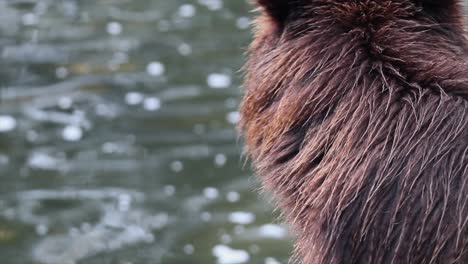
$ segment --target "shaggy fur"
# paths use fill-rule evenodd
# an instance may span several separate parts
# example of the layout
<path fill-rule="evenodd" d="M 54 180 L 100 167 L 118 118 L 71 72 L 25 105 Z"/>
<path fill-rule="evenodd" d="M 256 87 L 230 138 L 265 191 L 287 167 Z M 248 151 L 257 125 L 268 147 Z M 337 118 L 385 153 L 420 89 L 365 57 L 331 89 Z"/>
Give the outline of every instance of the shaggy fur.
<path fill-rule="evenodd" d="M 459 2 L 452 0 L 256 0 L 263 12 L 256 20 L 256 37 L 250 48 L 250 58 L 246 66 L 246 94 L 242 102 L 240 129 L 246 140 L 247 151 L 265 187 L 274 193 L 282 211 L 297 233 L 296 253 L 304 264 L 379 263 L 411 264 L 426 263 L 468 263 L 468 63 Z"/>

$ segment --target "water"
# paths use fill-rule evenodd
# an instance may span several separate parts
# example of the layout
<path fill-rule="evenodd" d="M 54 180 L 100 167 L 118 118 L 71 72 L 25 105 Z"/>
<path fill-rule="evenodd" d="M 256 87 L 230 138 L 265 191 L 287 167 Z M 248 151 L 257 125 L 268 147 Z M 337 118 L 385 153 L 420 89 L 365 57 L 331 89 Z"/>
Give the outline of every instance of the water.
<path fill-rule="evenodd" d="M 260 198 L 255 191 L 260 187 L 240 158 L 241 146 L 234 129 L 238 116 L 240 73 L 245 48 L 249 41 L 249 7 L 245 1 L 199 0 L 79 0 L 0 0 L 0 255 L 4 264 L 45 263 L 59 264 L 78 263 L 223 263 L 286 263 L 291 249 L 290 236 L 284 226 L 279 225 L 266 198 Z"/>

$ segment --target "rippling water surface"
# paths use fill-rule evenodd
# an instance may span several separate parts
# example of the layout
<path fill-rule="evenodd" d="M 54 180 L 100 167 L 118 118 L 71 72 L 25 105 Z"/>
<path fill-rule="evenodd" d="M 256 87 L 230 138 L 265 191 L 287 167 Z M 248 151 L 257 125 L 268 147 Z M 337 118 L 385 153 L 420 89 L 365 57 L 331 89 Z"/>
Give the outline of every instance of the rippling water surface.
<path fill-rule="evenodd" d="M 244 52 L 249 40 L 250 7 L 242 0 L 0 0 L 0 248 L 1 264 L 42 263 L 60 264 L 77 263 L 217 263 L 221 264 L 252 263 L 274 264 L 287 262 L 290 249 L 290 238 L 285 227 L 278 224 L 266 199 L 260 199 L 254 191 L 259 186 L 240 158 L 241 147 L 234 129 L 238 116 L 240 73 Z"/>

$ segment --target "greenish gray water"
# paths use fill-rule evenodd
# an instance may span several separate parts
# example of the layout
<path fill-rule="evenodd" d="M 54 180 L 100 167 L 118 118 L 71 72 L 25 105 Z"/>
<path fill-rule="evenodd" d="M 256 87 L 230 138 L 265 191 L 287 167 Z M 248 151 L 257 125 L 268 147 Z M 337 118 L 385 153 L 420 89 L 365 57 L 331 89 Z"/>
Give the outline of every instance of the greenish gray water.
<path fill-rule="evenodd" d="M 0 0 L 0 255 L 2 264 L 47 263 L 221 263 L 286 263 L 290 250 L 290 238 L 285 228 L 277 223 L 268 202 L 257 195 L 258 184 L 244 165 L 240 157 L 241 147 L 234 129 L 238 116 L 240 73 L 244 51 L 249 41 L 249 7 L 244 1 L 198 0 Z"/>

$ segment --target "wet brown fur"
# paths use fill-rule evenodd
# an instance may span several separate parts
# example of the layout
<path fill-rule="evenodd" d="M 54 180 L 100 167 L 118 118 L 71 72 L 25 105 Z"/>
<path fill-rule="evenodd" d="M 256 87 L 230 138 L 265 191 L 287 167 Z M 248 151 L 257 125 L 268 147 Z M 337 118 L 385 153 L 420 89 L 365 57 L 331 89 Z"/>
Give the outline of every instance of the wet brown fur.
<path fill-rule="evenodd" d="M 463 34 L 460 3 L 450 0 L 257 0 L 262 12 L 255 22 L 256 34 L 250 49 L 250 58 L 246 65 L 245 96 L 242 103 L 240 129 L 246 140 L 247 151 L 266 189 L 274 193 L 282 211 L 297 233 L 296 252 L 303 264 L 376 263 L 468 263 L 468 76 L 467 51 Z"/>

